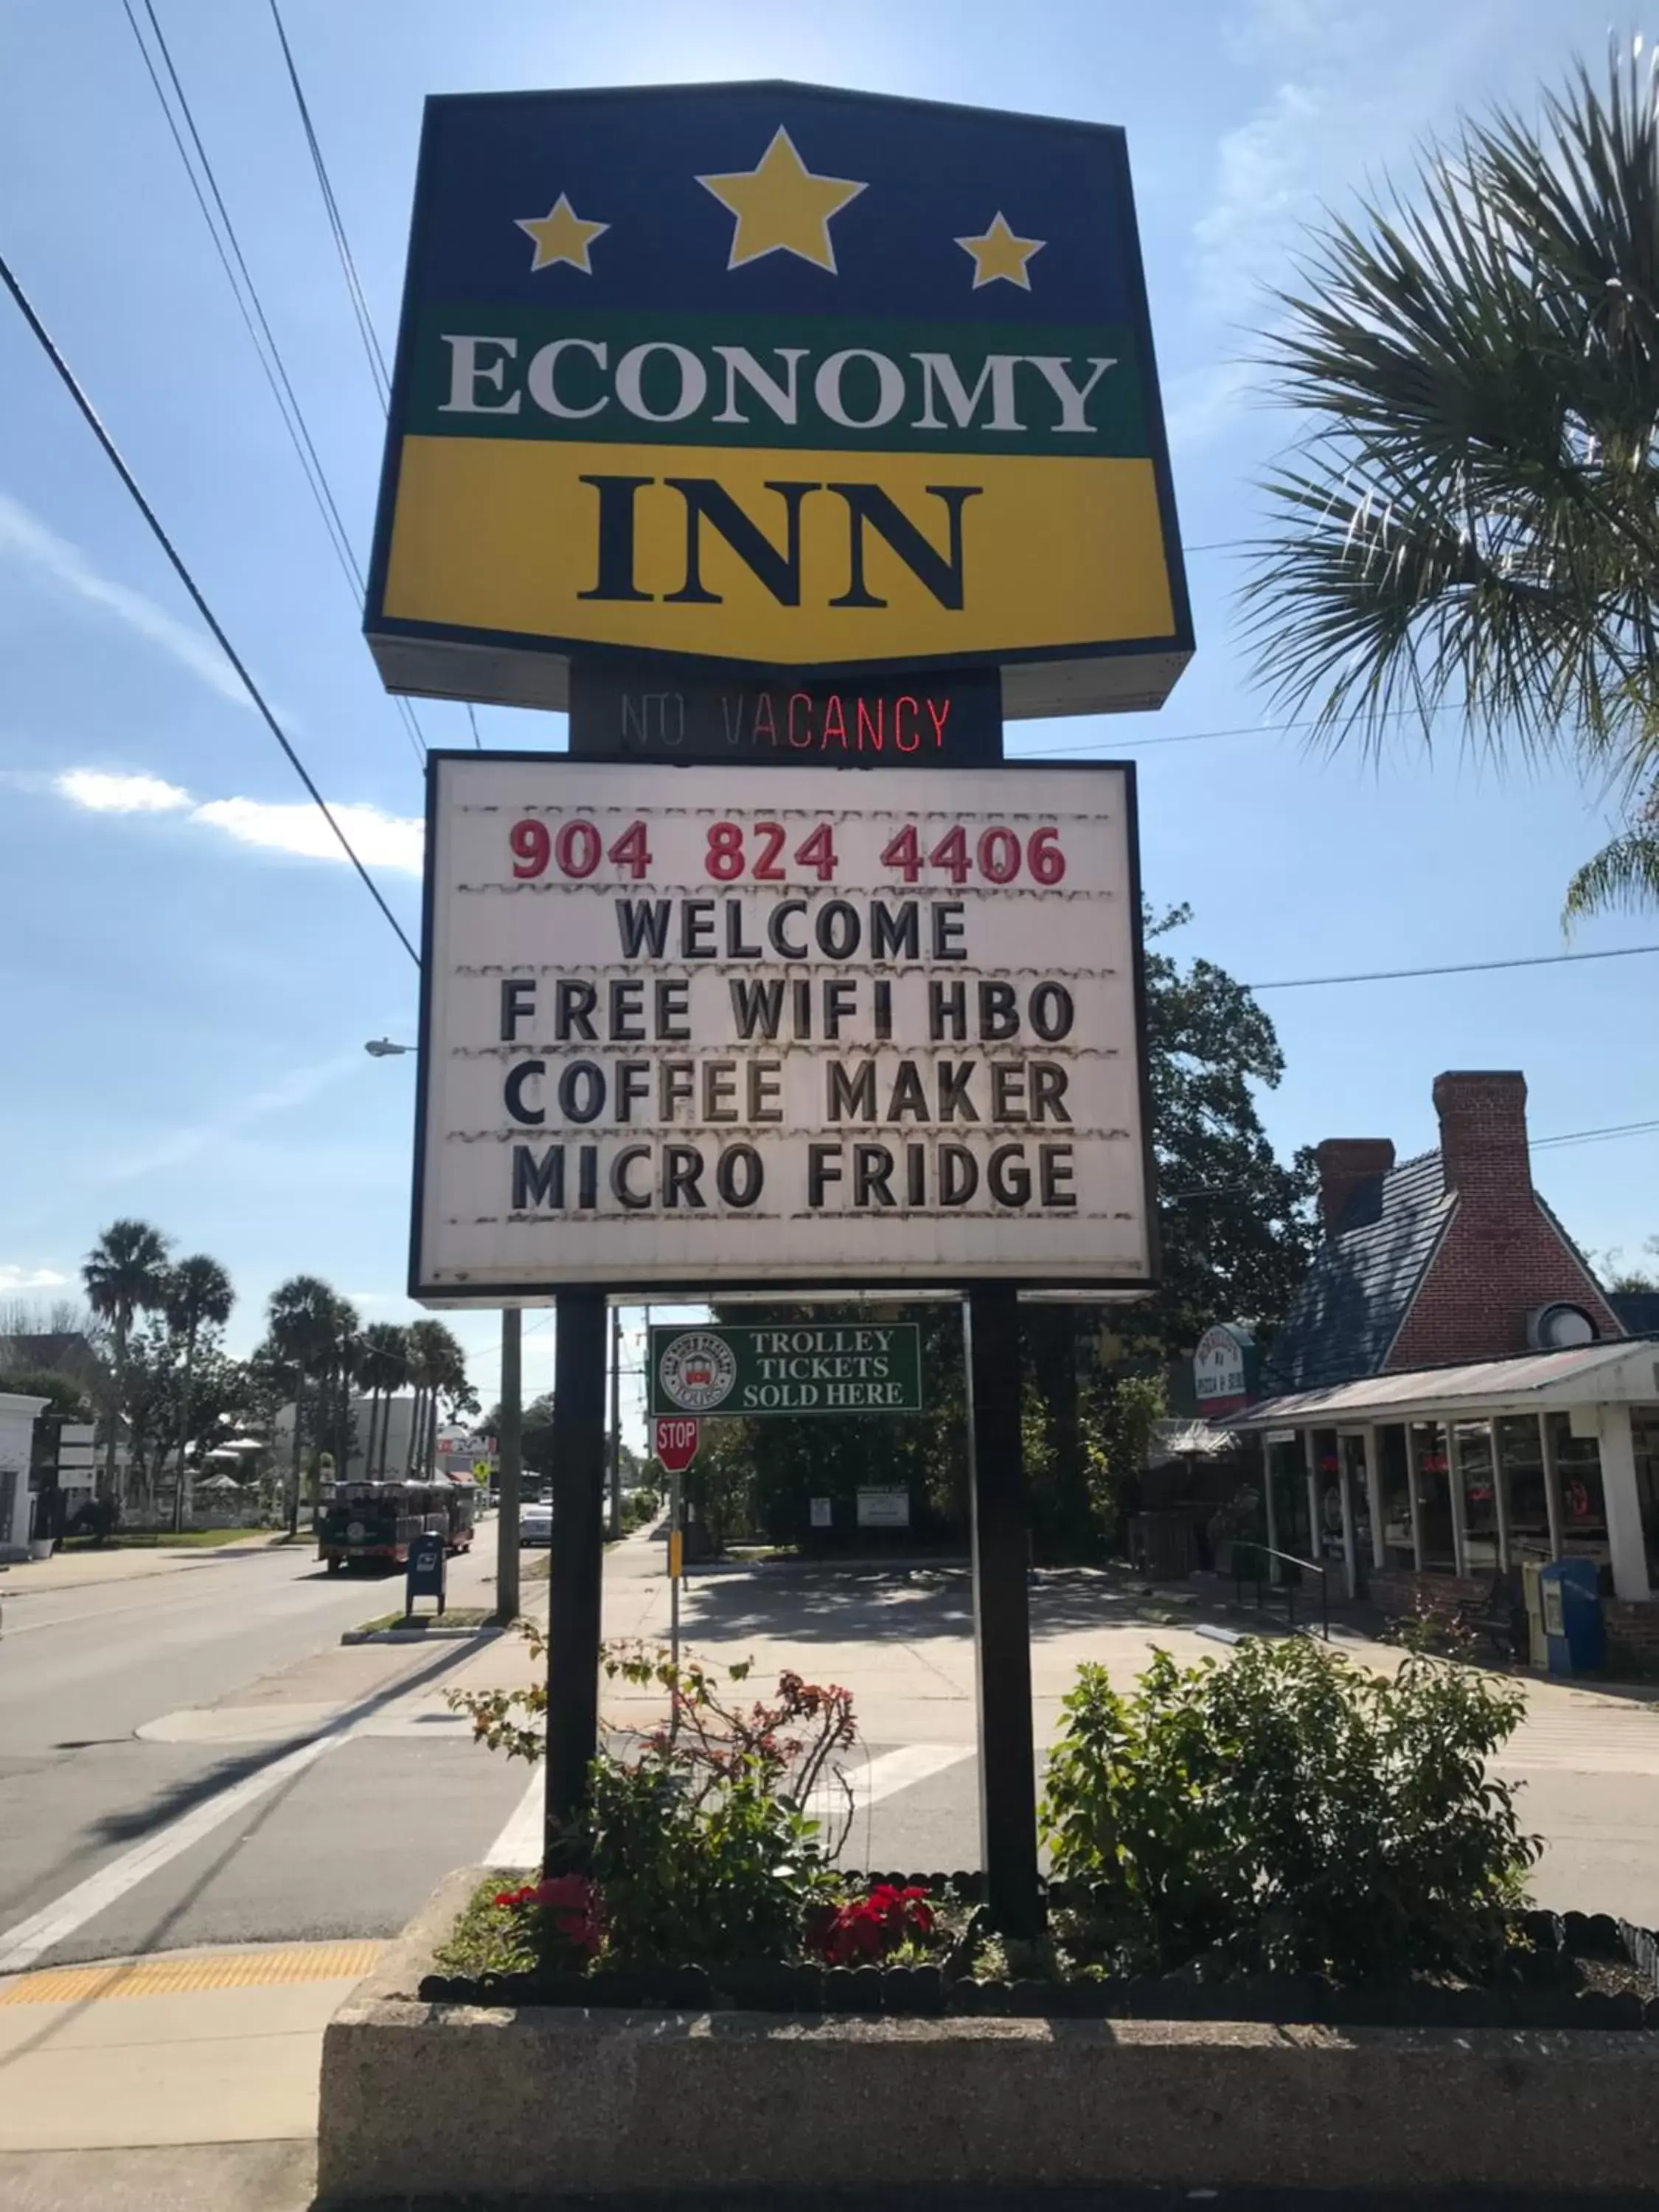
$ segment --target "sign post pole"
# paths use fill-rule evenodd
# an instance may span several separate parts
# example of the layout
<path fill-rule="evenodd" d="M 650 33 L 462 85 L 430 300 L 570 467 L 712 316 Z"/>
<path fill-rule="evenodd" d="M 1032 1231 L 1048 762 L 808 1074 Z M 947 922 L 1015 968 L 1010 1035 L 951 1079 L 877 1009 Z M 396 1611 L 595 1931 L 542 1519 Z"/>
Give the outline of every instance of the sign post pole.
<path fill-rule="evenodd" d="M 556 1297 L 555 1401 L 552 1443 L 554 1516 L 550 1558 L 545 1822 L 545 1865 L 556 1869 L 573 1821 L 586 1801 L 588 1771 L 598 1747 L 598 1684 L 603 1574 L 603 1505 L 605 1468 L 605 1297 L 598 1289 L 562 1289 Z"/>
<path fill-rule="evenodd" d="M 505 1626 L 517 1618 L 520 1605 L 520 1561 L 522 1414 L 521 1398 L 521 1310 L 511 1306 L 502 1310 L 500 1405 L 498 1435 L 498 1494 L 496 1609 L 498 1620 Z"/>
<path fill-rule="evenodd" d="M 1029 1623 L 1029 1510 L 1023 1460 L 1018 1304 L 1013 1287 L 989 1285 L 970 1288 L 963 1301 L 969 1463 L 982 1856 L 993 1923 L 1005 1934 L 1023 1940 L 1036 1936 L 1041 1927 Z"/>
<path fill-rule="evenodd" d="M 670 1475 L 668 1559 L 671 1603 L 671 1666 L 678 1678 L 680 1651 L 680 1586 L 684 1572 L 684 1545 L 682 1512 L 682 1476 L 695 1457 L 700 1443 L 701 1425 L 696 1418 L 659 1416 L 653 1421 L 653 1447 L 656 1458 Z M 677 1735 L 679 1707 L 677 1696 L 671 1710 L 670 1738 Z"/>

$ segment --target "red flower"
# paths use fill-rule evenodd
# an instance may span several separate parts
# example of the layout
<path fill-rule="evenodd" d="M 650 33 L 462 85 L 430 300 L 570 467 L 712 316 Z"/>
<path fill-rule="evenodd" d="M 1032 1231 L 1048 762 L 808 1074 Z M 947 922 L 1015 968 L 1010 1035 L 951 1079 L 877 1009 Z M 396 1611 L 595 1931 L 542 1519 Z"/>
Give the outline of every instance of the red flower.
<path fill-rule="evenodd" d="M 909 1938 L 931 1935 L 935 1924 L 935 1914 L 921 1886 L 878 1885 L 866 1898 L 849 1901 L 816 1927 L 808 1925 L 807 1940 L 832 1966 L 875 1961 L 900 1948 Z"/>
<path fill-rule="evenodd" d="M 604 1906 L 596 1886 L 585 1875 L 572 1874 L 547 1879 L 537 1884 L 497 1893 L 495 1902 L 499 1907 L 542 1909 L 550 1915 L 553 1931 L 560 1942 L 589 1959 L 599 1950 L 604 1938 Z"/>

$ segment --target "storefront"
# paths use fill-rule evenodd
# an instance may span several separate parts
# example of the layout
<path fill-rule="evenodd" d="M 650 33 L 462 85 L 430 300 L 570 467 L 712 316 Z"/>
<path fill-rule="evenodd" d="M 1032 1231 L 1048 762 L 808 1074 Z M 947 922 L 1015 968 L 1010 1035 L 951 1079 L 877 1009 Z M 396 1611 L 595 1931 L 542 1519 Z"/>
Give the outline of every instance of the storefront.
<path fill-rule="evenodd" d="M 1233 1428 L 1263 1436 L 1269 1544 L 1330 1565 L 1334 1586 L 1360 1595 L 1371 1575 L 1393 1571 L 1486 1578 L 1528 1562 L 1583 1556 L 1601 1565 L 1611 1596 L 1644 1605 L 1659 1590 L 1659 1342 L 1642 1339 L 1453 1367 L 1387 1374 L 1269 1400 L 1233 1419 Z"/>

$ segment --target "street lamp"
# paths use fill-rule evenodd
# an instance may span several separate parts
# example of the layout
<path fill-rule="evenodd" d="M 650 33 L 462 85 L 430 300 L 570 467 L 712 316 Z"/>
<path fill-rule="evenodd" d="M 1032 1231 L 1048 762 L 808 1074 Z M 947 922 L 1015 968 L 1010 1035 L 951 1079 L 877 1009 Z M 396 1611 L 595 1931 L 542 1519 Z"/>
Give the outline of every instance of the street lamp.
<path fill-rule="evenodd" d="M 505 1626 L 517 1616 L 520 1601 L 519 1547 L 521 1480 L 521 1311 L 515 1307 L 501 1311 L 500 1417 L 498 1433 L 497 1613 Z M 418 1048 L 382 1037 L 365 1042 L 364 1051 L 375 1059 L 416 1054 Z"/>

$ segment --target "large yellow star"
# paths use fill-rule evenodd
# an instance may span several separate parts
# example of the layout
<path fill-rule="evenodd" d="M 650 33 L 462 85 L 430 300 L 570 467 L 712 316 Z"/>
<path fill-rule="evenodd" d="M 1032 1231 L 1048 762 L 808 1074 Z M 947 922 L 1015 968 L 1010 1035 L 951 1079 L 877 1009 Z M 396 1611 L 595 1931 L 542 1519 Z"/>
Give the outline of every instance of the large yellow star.
<path fill-rule="evenodd" d="M 534 240 L 536 250 L 531 273 L 559 263 L 566 263 L 586 273 L 592 273 L 589 253 L 590 243 L 610 228 L 606 223 L 580 219 L 562 191 L 550 210 L 544 217 L 517 219 L 517 226 Z"/>
<path fill-rule="evenodd" d="M 1008 281 L 1029 291 L 1032 289 L 1027 266 L 1030 258 L 1042 249 L 1046 241 L 1020 237 L 1012 232 L 1000 210 L 985 233 L 976 237 L 960 237 L 954 241 L 973 258 L 975 263 L 974 289 L 997 280 Z"/>
<path fill-rule="evenodd" d="M 866 188 L 866 183 L 812 174 L 805 166 L 787 130 L 781 126 L 753 172 L 699 176 L 697 180 L 737 217 L 727 269 L 732 269 L 776 252 L 790 252 L 817 266 L 838 273 L 829 228 L 830 219 Z"/>

